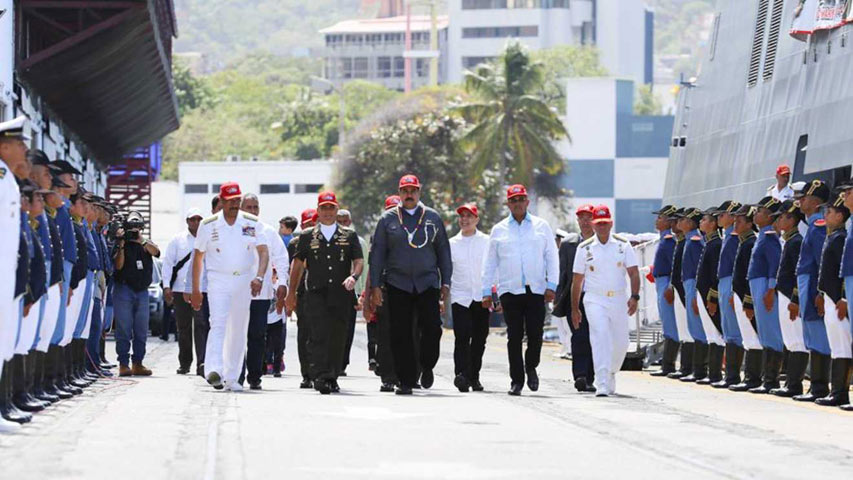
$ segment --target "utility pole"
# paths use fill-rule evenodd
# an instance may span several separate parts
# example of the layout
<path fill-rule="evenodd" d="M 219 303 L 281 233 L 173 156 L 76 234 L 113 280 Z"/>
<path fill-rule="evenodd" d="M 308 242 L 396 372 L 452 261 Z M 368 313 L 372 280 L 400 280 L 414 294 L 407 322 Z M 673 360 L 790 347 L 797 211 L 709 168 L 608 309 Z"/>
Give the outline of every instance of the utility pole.
<path fill-rule="evenodd" d="M 436 0 L 409 0 L 406 4 L 406 27 L 404 56 L 405 62 L 405 92 L 411 91 L 412 87 L 412 58 L 430 58 L 429 77 L 429 85 L 434 86 L 438 85 L 438 70 L 439 52 L 437 16 L 437 5 Z M 430 18 L 431 22 L 430 33 L 430 47 L 429 51 L 412 51 L 411 24 L 411 9 L 412 5 L 427 5 L 430 9 Z"/>

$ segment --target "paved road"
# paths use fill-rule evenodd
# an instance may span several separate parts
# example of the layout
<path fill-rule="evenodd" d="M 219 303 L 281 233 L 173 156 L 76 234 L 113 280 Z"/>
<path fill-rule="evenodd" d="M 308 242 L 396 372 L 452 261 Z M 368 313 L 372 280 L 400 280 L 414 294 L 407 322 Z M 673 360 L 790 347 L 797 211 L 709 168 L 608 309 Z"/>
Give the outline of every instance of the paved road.
<path fill-rule="evenodd" d="M 508 383 L 503 336 L 490 336 L 482 379 L 488 392 L 461 394 L 452 387 L 452 332 L 446 330 L 434 388 L 407 398 L 378 392 L 379 380 L 366 369 L 364 326 L 359 325 L 350 376 L 342 380 L 343 395 L 326 396 L 298 389 L 295 328 L 291 323 L 286 358 L 289 366 L 284 379 L 265 378 L 263 392 L 213 392 L 200 377 L 174 375 L 177 344 L 150 340 L 149 364 L 157 375 L 141 380 L 100 382 L 81 397 L 63 403 L 40 415 L 17 436 L 0 436 L 0 469 L 3 479 L 203 479 L 322 478 L 373 479 L 392 478 L 457 479 L 528 478 L 774 478 L 847 478 L 853 470 L 853 415 L 841 411 L 764 396 L 730 393 L 653 377 L 637 372 L 620 373 L 617 382 L 621 396 L 601 399 L 575 393 L 568 381 L 570 363 L 551 357 L 555 350 L 546 347 L 540 373 L 542 385 L 539 392 L 516 398 L 505 395 Z"/>

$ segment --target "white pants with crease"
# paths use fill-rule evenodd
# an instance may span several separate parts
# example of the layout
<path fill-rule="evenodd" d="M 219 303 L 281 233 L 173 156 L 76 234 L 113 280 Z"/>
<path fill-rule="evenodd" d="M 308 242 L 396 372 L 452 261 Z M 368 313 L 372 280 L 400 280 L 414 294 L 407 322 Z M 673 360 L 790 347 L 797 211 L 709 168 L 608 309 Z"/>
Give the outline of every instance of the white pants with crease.
<path fill-rule="evenodd" d="M 61 282 L 49 287 L 47 294 L 47 301 L 45 305 L 45 312 L 42 323 L 40 327 L 38 343 L 35 349 L 41 352 L 47 352 L 50 342 L 52 336 L 56 327 L 58 320 L 61 298 Z"/>
<path fill-rule="evenodd" d="M 760 342 L 756 331 L 743 309 L 743 304 L 742 302 L 737 294 L 733 294 L 734 308 L 738 324 L 742 337 L 743 343 L 743 347 L 750 350 L 755 349 L 762 350 L 763 348 Z"/>
<path fill-rule="evenodd" d="M 81 338 L 85 339 L 89 338 L 91 328 L 92 320 L 92 316 L 94 308 L 94 303 L 95 297 L 94 290 L 91 296 L 90 296 L 88 308 L 86 311 L 88 312 L 84 328 L 81 334 Z M 93 290 L 99 286 L 93 285 Z"/>
<path fill-rule="evenodd" d="M 73 334 L 81 311 L 82 310 L 85 290 L 85 282 L 81 281 L 77 288 L 73 290 L 71 300 L 66 310 L 66 321 L 64 327 L 64 335 L 59 345 L 64 347 L 68 345 L 73 338 Z"/>
<path fill-rule="evenodd" d="M 828 295 L 824 293 L 824 320 L 831 351 L 831 358 L 835 359 L 844 358 L 853 358 L 853 336 L 851 336 L 851 327 L 849 318 L 839 319 L 836 309 L 836 305 Z"/>
<path fill-rule="evenodd" d="M 36 339 L 38 332 L 38 321 L 40 314 L 41 306 L 41 302 L 36 302 L 31 307 L 28 314 L 23 318 L 15 349 L 15 355 L 27 355 Z"/>
<path fill-rule="evenodd" d="M 781 293 L 777 295 L 778 302 L 779 318 L 783 341 L 787 350 L 791 352 L 808 353 L 805 345 L 802 320 L 801 316 L 797 316 L 795 320 L 791 321 L 788 309 L 791 301 Z"/>
<path fill-rule="evenodd" d="M 612 297 L 608 297 L 596 294 L 586 293 L 583 301 L 589 323 L 590 336 L 595 372 L 595 386 L 598 392 L 610 394 L 615 394 L 615 374 L 620 370 L 625 358 L 629 343 L 629 335 L 627 307 L 627 297 L 623 295 Z"/>
<path fill-rule="evenodd" d="M 675 314 L 677 331 L 680 342 L 685 343 L 690 343 L 694 341 L 689 332 L 688 325 L 687 314 L 686 309 L 677 291 L 673 288 L 674 300 L 673 305 Z"/>
<path fill-rule="evenodd" d="M 723 338 L 721 333 L 714 324 L 712 318 L 708 313 L 705 304 L 705 302 L 701 295 L 697 294 L 696 298 L 702 324 L 708 343 L 717 345 L 718 346 L 725 346 L 725 341 Z"/>
<path fill-rule="evenodd" d="M 210 313 L 210 328 L 206 345 L 205 364 L 205 375 L 215 371 L 228 383 L 236 382 L 242 369 L 247 341 L 251 296 L 250 286 L 252 274 L 234 275 L 208 271 L 208 297 Z"/>

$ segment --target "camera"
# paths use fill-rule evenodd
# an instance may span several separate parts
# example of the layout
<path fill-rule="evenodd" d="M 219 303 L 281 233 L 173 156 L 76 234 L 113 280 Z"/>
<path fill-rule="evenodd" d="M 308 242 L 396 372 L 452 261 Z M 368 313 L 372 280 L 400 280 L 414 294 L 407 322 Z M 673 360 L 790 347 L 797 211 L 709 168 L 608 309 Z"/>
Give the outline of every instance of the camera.
<path fill-rule="evenodd" d="M 107 226 L 107 237 L 111 240 L 115 241 L 117 239 L 118 231 L 123 228 L 125 220 L 124 214 L 117 213 L 112 216 L 110 221 Z"/>
<path fill-rule="evenodd" d="M 107 234 L 109 239 L 116 240 L 120 240 L 131 241 L 139 239 L 141 235 L 141 231 L 145 228 L 145 223 L 143 217 L 137 212 L 132 212 L 125 216 L 118 213 L 113 216 L 107 227 Z M 123 233 L 120 237 L 119 235 L 123 230 Z"/>

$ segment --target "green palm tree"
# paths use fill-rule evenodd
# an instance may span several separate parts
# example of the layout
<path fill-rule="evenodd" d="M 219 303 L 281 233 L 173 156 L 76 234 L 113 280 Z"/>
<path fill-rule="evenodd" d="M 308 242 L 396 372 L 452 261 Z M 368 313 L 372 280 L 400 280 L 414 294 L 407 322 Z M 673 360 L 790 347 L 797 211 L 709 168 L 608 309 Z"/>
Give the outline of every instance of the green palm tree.
<path fill-rule="evenodd" d="M 495 64 L 480 64 L 476 69 L 465 73 L 465 88 L 475 99 L 454 109 L 474 126 L 462 137 L 462 145 L 471 153 L 474 172 L 478 177 L 491 168 L 498 167 L 502 177 L 514 183 L 522 183 L 530 186 L 540 172 L 555 175 L 563 171 L 565 162 L 554 147 L 553 141 L 570 137 L 557 113 L 546 104 L 541 95 L 544 85 L 543 64 L 533 61 L 525 48 L 519 42 L 510 42 Z"/>

